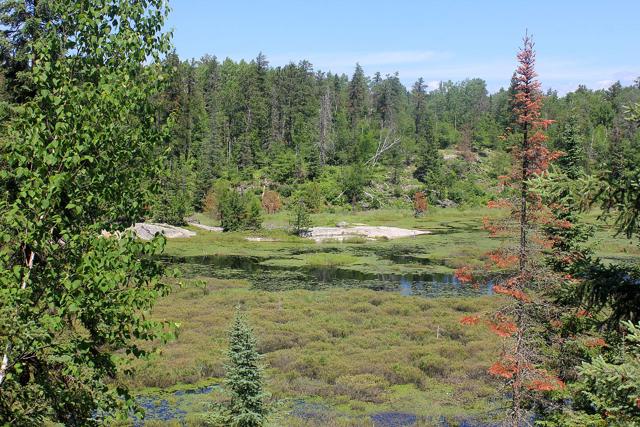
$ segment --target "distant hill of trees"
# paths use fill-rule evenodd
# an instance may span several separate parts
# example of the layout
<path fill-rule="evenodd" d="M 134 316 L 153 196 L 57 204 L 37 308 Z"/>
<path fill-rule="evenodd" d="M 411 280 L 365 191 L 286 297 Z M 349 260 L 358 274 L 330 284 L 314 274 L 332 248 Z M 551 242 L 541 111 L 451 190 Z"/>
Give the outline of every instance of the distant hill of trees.
<path fill-rule="evenodd" d="M 441 82 L 437 88 L 430 87 L 420 78 L 409 90 L 401 83 L 398 74 L 366 76 L 357 63 L 352 76 L 318 72 L 307 60 L 271 68 L 266 57 L 260 53 L 254 60 L 237 62 L 206 56 L 199 60 L 183 61 L 175 54 L 170 54 L 163 63 L 170 78 L 166 90 L 156 101 L 160 110 L 158 119 L 174 124 L 166 148 L 169 154 L 162 186 L 165 192 L 182 194 L 177 198 L 164 195 L 162 206 L 169 200 L 184 205 L 176 211 L 184 213 L 201 209 L 206 194 L 217 178 L 225 178 L 236 184 L 243 182 L 259 192 L 268 187 L 287 197 L 309 182 L 323 182 L 330 187 L 325 195 L 334 203 L 357 203 L 361 200 L 367 205 L 376 205 L 364 194 L 367 185 L 376 185 L 376 180 L 393 185 L 401 184 L 403 173 L 410 172 L 432 201 L 451 199 L 459 203 L 470 203 L 490 196 L 490 189 L 508 166 L 507 154 L 513 142 L 508 131 L 514 117 L 510 99 L 514 86 L 490 94 L 483 79 Z M 605 90 L 590 90 L 583 86 L 563 96 L 549 90 L 545 95 L 543 117 L 557 121 L 549 130 L 551 148 L 567 152 L 560 165 L 589 173 L 605 170 L 619 170 L 640 160 L 637 125 L 624 120 L 624 106 L 640 101 L 640 80 L 635 85 L 624 87 L 618 82 Z M 350 181 L 355 180 L 364 184 L 350 193 Z M 412 195 L 400 188 L 394 191 L 409 200 Z M 379 171 L 377 178 L 370 174 Z"/>

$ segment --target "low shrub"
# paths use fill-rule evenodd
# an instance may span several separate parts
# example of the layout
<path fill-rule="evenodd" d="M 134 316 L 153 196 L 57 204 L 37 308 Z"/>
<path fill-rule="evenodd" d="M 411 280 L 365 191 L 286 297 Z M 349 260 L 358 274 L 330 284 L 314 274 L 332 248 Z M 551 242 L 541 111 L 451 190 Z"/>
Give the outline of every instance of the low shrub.
<path fill-rule="evenodd" d="M 262 220 L 260 209 L 260 204 L 257 198 L 252 193 L 241 193 L 237 190 L 229 187 L 221 191 L 219 199 L 219 209 L 222 226 L 225 232 L 231 231 L 250 230 L 260 229 Z"/>
<path fill-rule="evenodd" d="M 422 357 L 418 362 L 418 366 L 421 371 L 426 375 L 430 377 L 441 378 L 446 376 L 450 373 L 451 369 L 449 360 L 437 354 L 429 354 Z"/>
<path fill-rule="evenodd" d="M 279 195 L 277 192 L 270 190 L 266 190 L 263 194 L 261 199 L 262 207 L 268 214 L 273 214 L 279 211 L 282 207 L 282 203 Z"/>
<path fill-rule="evenodd" d="M 384 399 L 385 391 L 389 386 L 388 380 L 372 374 L 360 374 L 358 375 L 347 375 L 337 378 L 335 385 L 336 393 L 347 396 L 352 399 L 357 400 L 374 403 L 381 403 Z"/>
<path fill-rule="evenodd" d="M 415 193 L 413 197 L 413 201 L 414 215 L 417 217 L 422 215 L 427 212 L 428 207 L 428 203 L 424 193 L 420 191 Z"/>
<path fill-rule="evenodd" d="M 319 253 L 310 255 L 305 258 L 305 263 L 310 266 L 327 266 L 329 267 L 334 266 L 351 265 L 357 263 L 358 257 L 352 255 L 341 253 Z"/>

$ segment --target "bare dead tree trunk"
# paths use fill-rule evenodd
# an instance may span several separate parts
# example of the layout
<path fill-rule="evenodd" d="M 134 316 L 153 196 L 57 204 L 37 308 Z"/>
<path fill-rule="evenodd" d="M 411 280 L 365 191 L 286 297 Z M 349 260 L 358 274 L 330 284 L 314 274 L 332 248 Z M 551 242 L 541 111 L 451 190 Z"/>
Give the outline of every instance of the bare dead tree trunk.
<path fill-rule="evenodd" d="M 527 179 L 528 167 L 529 167 L 527 154 L 528 146 L 528 128 L 526 122 L 524 125 L 524 132 L 522 146 L 521 190 L 520 223 L 519 269 L 521 276 L 524 272 L 526 267 L 527 247 L 527 209 L 528 187 Z"/>
<path fill-rule="evenodd" d="M 520 210 L 519 225 L 520 231 L 519 254 L 519 287 L 523 290 L 526 273 L 527 263 L 527 228 L 528 216 L 527 218 L 528 181 L 527 183 L 529 165 L 527 152 L 529 145 L 528 124 L 524 122 L 523 136 L 521 148 L 522 152 L 521 170 L 520 185 L 521 183 L 520 202 Z M 515 368 L 512 386 L 512 412 L 511 423 L 512 427 L 520 427 L 522 419 L 522 371 L 524 368 L 522 361 L 522 357 L 524 334 L 524 312 L 525 308 L 522 301 L 518 301 L 516 307 L 516 323 L 517 327 L 516 338 L 516 344 L 514 353 L 515 361 Z"/>
<path fill-rule="evenodd" d="M 381 133 L 378 145 L 376 149 L 376 152 L 365 164 L 375 165 L 381 156 L 387 151 L 396 145 L 400 142 L 400 138 L 394 138 L 395 134 L 395 129 L 390 129 L 388 133 L 387 132 L 383 139 L 381 131 Z"/>
<path fill-rule="evenodd" d="M 524 367 L 522 361 L 521 353 L 523 349 L 523 341 L 524 337 L 522 328 L 520 326 L 516 334 L 516 345 L 514 353 L 515 359 L 515 366 L 512 387 L 512 410 L 511 423 L 512 427 L 520 427 L 522 419 L 522 392 L 522 370 Z M 518 313 L 517 314 L 516 324 L 521 325 L 523 320 L 522 318 L 522 314 L 523 307 L 520 301 L 517 308 Z"/>

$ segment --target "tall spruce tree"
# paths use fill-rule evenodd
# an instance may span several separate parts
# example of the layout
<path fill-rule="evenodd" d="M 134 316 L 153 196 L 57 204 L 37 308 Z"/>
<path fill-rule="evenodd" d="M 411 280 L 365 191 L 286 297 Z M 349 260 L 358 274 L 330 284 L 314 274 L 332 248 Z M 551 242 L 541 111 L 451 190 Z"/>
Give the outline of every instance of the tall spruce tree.
<path fill-rule="evenodd" d="M 571 114 L 562 127 L 559 148 L 564 151 L 564 155 L 558 159 L 558 163 L 564 172 L 572 179 L 576 179 L 583 170 L 583 157 L 582 142 L 578 124 L 578 120 L 575 114 Z"/>
<path fill-rule="evenodd" d="M 443 189 L 444 181 L 443 160 L 439 152 L 434 127 L 435 116 L 428 110 L 426 91 L 426 86 L 423 80 L 419 79 L 414 85 L 411 94 L 413 106 L 414 126 L 414 133 L 418 150 L 416 161 L 416 168 L 414 172 L 414 177 L 426 185 L 427 193 L 431 199 L 436 199 L 440 197 Z"/>
<path fill-rule="evenodd" d="M 226 408 L 227 412 L 227 425 L 234 427 L 260 427 L 266 424 L 268 411 L 265 401 L 266 394 L 263 389 L 263 376 L 260 364 L 260 356 L 256 349 L 256 340 L 251 329 L 247 323 L 245 317 L 241 313 L 237 312 L 229 334 L 228 364 L 226 366 L 225 384 L 230 394 L 230 400 Z"/>
<path fill-rule="evenodd" d="M 544 351 L 550 346 L 540 334 L 539 330 L 557 320 L 558 312 L 545 294 L 560 281 L 560 273 L 548 271 L 541 262 L 541 248 L 552 246 L 552 242 L 546 241 L 543 227 L 547 227 L 553 219 L 548 217 L 548 208 L 531 188 L 531 181 L 546 173 L 550 162 L 559 155 L 549 151 L 545 144 L 547 137 L 544 132 L 551 122 L 541 118 L 542 97 L 540 82 L 536 79 L 534 43 L 528 33 L 523 40 L 523 45 L 517 56 L 519 64 L 516 73 L 516 89 L 513 102 L 516 121 L 511 129 L 517 132 L 517 145 L 512 148 L 513 167 L 508 186 L 511 196 L 496 202 L 490 202 L 490 207 L 508 207 L 512 211 L 510 220 L 487 222 L 484 227 L 494 235 L 512 235 L 513 245 L 489 253 L 482 280 L 488 280 L 487 275 L 494 274 L 492 289 L 496 293 L 508 297 L 509 304 L 491 315 L 487 322 L 492 331 L 504 338 L 504 345 L 499 359 L 489 368 L 488 372 L 504 381 L 510 392 L 510 403 L 505 423 L 513 427 L 519 427 L 527 424 L 535 402 L 543 400 L 545 392 L 562 389 L 565 385 L 553 369 L 553 364 L 546 363 Z M 474 280 L 469 266 L 457 271 L 458 277 L 464 281 Z M 470 316 L 461 320 L 465 324 L 474 324 L 480 321 L 478 317 Z"/>
<path fill-rule="evenodd" d="M 367 117 L 368 111 L 368 93 L 369 95 L 367 80 L 363 70 L 360 64 L 356 64 L 356 67 L 348 88 L 348 104 L 349 118 L 352 128 L 355 128 L 359 121 Z"/>

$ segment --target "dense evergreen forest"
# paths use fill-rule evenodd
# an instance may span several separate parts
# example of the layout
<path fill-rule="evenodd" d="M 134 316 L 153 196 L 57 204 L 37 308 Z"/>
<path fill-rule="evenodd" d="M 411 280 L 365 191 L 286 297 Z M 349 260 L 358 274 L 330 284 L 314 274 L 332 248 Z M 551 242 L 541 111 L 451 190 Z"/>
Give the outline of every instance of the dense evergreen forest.
<path fill-rule="evenodd" d="M 159 219 L 180 224 L 190 212 L 201 210 L 215 180 L 222 179 L 261 195 L 265 189 L 276 190 L 284 199 L 299 193 L 313 195 L 315 207 L 346 204 L 367 208 L 407 204 L 416 191 L 424 191 L 431 203 L 477 205 L 493 198 L 500 176 L 507 174 L 510 167 L 509 151 L 515 140 L 509 130 L 513 120 L 513 84 L 490 95 L 484 81 L 478 78 L 455 82 L 442 82 L 436 87 L 428 87 L 421 78 L 408 90 L 402 83 L 398 74 L 367 76 L 361 66 L 356 65 L 352 76 L 324 73 L 306 61 L 271 68 L 263 53 L 248 62 L 206 56 L 199 60 L 181 61 L 176 54 L 170 54 L 164 63 L 170 77 L 167 88 L 157 101 L 164 120 L 171 119 L 173 125 L 167 149 L 169 154 L 162 199 L 153 214 Z M 549 128 L 550 148 L 566 152 L 559 165 L 589 174 L 617 173 L 640 160 L 638 125 L 624 119 L 624 107 L 640 100 L 640 83 L 637 79 L 635 86 L 624 87 L 618 82 L 603 90 L 591 90 L 583 86 L 563 96 L 550 89 L 545 95 L 542 116 L 556 122 Z"/>

